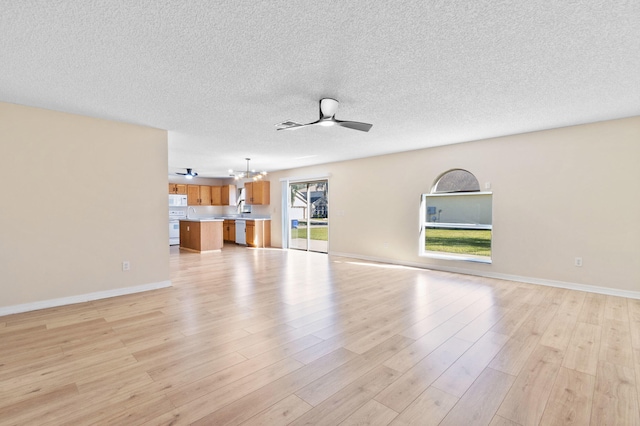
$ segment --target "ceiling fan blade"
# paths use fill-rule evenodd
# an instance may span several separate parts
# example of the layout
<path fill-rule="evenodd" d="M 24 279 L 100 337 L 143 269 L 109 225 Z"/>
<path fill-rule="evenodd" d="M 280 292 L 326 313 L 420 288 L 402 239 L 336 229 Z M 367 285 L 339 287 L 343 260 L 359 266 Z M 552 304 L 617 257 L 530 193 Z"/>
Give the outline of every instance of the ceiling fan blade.
<path fill-rule="evenodd" d="M 367 132 L 371 129 L 372 125 L 373 124 L 351 121 L 332 120 L 338 125 L 344 127 L 361 131 Z"/>
<path fill-rule="evenodd" d="M 194 170 L 190 168 L 186 168 L 186 173 L 176 172 L 176 175 L 180 175 L 187 176 L 195 177 L 198 176 L 198 173 L 193 171 Z"/>
<path fill-rule="evenodd" d="M 316 121 L 311 123 L 303 124 L 295 122 L 289 120 L 276 124 L 277 130 L 283 130 L 296 129 L 302 127 L 314 125 L 329 126 L 337 125 L 361 131 L 368 132 L 371 128 L 373 124 L 351 121 L 343 121 L 335 119 L 335 114 L 339 105 L 338 101 L 332 98 L 322 98 L 319 102 L 319 119 Z"/>
<path fill-rule="evenodd" d="M 275 130 L 290 130 L 311 125 L 318 123 L 317 122 L 305 124 L 298 123 L 289 120 L 276 124 L 277 129 Z"/>

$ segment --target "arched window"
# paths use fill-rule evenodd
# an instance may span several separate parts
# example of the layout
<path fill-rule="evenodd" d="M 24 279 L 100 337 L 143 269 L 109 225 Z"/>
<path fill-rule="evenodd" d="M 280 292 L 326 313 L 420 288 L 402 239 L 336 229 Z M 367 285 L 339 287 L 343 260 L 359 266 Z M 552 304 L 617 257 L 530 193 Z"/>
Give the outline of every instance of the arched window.
<path fill-rule="evenodd" d="M 432 191 L 432 193 L 445 193 L 468 192 L 480 192 L 480 187 L 478 181 L 473 174 L 465 170 L 459 169 L 454 169 L 443 174 L 437 179 Z"/>
<path fill-rule="evenodd" d="M 481 192 L 479 182 L 473 174 L 465 170 L 459 169 L 453 169 L 442 174 L 436 180 L 429 194 L 422 194 L 421 215 L 423 223 L 420 239 L 420 254 L 433 257 L 491 263 L 492 223 L 492 192 Z"/>

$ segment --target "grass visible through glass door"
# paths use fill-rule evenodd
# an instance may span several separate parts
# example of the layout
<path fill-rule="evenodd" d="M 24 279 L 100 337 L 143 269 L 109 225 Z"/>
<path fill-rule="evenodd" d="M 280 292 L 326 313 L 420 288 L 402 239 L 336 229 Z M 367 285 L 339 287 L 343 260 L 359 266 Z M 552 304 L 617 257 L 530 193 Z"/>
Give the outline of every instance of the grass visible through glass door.
<path fill-rule="evenodd" d="M 311 223 L 310 239 L 315 240 L 328 241 L 328 229 L 326 220 L 323 221 L 321 220 L 318 221 L 314 220 Z M 291 228 L 291 239 L 307 239 L 307 227 L 305 222 L 299 221 L 297 228 Z"/>

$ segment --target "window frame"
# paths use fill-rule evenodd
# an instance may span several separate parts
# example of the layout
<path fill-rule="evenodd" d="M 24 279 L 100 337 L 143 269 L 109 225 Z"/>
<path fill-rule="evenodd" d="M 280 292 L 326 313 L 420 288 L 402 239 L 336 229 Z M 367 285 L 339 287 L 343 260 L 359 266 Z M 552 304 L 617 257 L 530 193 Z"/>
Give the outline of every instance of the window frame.
<path fill-rule="evenodd" d="M 493 246 L 493 192 L 481 191 L 474 191 L 470 192 L 429 193 L 421 194 L 420 214 L 419 256 L 437 259 L 469 261 L 472 262 L 488 264 L 492 264 L 493 249 L 489 257 L 469 254 L 460 254 L 427 250 L 425 246 L 426 244 L 426 229 L 431 228 L 452 229 L 487 230 L 491 230 L 491 246 Z M 427 221 L 427 198 L 438 197 L 455 197 L 478 196 L 491 196 L 491 224 L 479 224 L 436 222 L 431 222 Z M 433 188 L 437 187 L 434 184 Z"/>

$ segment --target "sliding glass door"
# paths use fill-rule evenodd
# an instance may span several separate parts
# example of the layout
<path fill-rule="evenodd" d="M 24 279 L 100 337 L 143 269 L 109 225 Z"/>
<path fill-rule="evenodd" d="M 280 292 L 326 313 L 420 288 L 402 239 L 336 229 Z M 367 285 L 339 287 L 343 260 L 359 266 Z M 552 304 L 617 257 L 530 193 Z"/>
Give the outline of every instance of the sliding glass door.
<path fill-rule="evenodd" d="M 328 180 L 306 182 L 289 183 L 289 204 L 288 208 L 289 228 L 289 248 L 326 253 L 328 252 L 328 229 L 329 225 L 328 214 Z"/>

